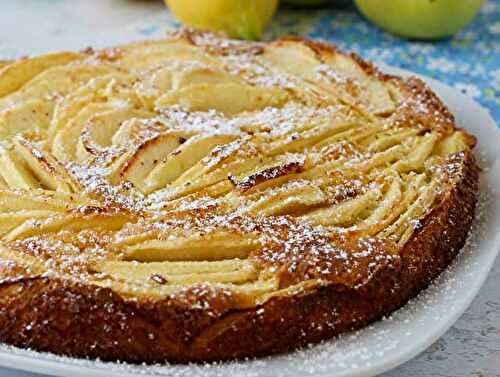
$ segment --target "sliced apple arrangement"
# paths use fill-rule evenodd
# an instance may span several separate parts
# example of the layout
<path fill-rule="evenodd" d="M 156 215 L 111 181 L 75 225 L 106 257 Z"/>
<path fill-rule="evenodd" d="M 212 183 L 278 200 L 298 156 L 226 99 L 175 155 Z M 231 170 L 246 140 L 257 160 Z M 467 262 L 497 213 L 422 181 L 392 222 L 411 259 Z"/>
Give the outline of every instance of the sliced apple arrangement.
<path fill-rule="evenodd" d="M 388 242 L 396 246 L 404 246 L 418 221 L 432 207 L 450 182 L 440 166 L 450 154 L 469 148 L 471 141 L 446 118 L 428 121 L 420 117 L 421 104 L 414 106 L 397 80 L 380 80 L 354 59 L 331 49 L 320 57 L 310 45 L 294 38 L 265 44 L 226 40 L 217 35 L 187 31 L 163 40 L 143 42 L 107 50 L 24 59 L 0 69 L 0 122 L 2 129 L 0 160 L 0 236 L 5 246 L 28 264 L 35 255 L 38 273 L 82 279 L 92 284 L 114 289 L 125 297 L 166 297 L 194 284 L 211 283 L 242 296 L 242 306 L 253 306 L 277 294 L 322 284 L 320 278 L 287 281 L 279 278 L 280 261 L 268 257 L 285 244 L 304 253 L 330 247 L 336 235 L 348 234 L 374 242 Z M 311 255 L 312 270 L 318 258 Z M 312 240 L 320 244 L 305 247 Z"/>

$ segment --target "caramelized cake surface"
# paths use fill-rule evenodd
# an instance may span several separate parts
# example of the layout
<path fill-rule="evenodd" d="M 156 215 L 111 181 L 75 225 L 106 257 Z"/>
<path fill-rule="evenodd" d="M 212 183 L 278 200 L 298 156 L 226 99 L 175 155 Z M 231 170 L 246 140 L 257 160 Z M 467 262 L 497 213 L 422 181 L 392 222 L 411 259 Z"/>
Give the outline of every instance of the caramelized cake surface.
<path fill-rule="evenodd" d="M 136 362 L 221 360 L 283 351 L 363 326 L 404 304 L 443 270 L 462 246 L 472 220 L 478 176 L 472 152 L 476 139 L 454 126 L 453 116 L 421 81 L 384 75 L 366 62 L 321 43 L 291 38 L 265 44 L 230 41 L 214 34 L 185 30 L 163 40 L 141 42 L 110 49 L 53 54 L 11 62 L 0 69 L 0 339 L 11 344 L 70 355 Z"/>

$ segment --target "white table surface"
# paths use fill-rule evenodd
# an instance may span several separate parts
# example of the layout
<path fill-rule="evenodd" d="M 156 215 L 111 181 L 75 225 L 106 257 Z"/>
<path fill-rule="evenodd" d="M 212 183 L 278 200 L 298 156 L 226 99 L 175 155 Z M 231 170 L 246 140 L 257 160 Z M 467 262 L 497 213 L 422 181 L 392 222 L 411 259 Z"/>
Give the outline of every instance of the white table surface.
<path fill-rule="evenodd" d="M 0 0 L 0 60 L 60 49 L 79 49 L 88 46 L 105 46 L 140 38 L 160 36 L 172 28 L 171 18 L 160 1 L 148 0 Z M 394 370 L 385 374 L 384 377 L 500 377 L 500 261 L 498 259 L 485 284 L 469 309 L 443 337 L 419 356 Z M 0 377 L 35 377 L 35 374 L 0 368 Z"/>

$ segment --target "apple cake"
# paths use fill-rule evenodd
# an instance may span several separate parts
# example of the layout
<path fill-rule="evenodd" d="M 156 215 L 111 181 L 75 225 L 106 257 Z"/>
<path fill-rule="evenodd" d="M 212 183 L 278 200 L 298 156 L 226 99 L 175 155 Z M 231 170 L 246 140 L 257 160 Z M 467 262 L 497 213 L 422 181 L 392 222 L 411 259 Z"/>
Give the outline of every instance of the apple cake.
<path fill-rule="evenodd" d="M 473 154 L 475 138 L 455 126 L 454 119 L 438 97 L 417 78 L 404 79 L 385 74 L 356 56 L 319 42 L 291 37 L 267 43 L 233 41 L 221 35 L 184 29 L 163 39 L 138 42 L 113 48 L 51 54 L 4 63 L 0 77 L 0 341 L 15 346 L 73 356 L 142 363 L 209 361 L 267 355 L 314 343 L 366 325 L 397 309 L 429 284 L 452 260 L 464 243 L 472 222 L 478 187 L 478 170 Z"/>

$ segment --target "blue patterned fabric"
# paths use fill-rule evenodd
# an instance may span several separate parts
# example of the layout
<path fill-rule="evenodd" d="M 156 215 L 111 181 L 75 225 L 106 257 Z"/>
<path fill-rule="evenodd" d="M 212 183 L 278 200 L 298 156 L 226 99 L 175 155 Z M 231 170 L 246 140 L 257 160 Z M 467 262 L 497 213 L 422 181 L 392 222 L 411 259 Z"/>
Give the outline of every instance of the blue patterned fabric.
<path fill-rule="evenodd" d="M 356 11 L 354 6 L 343 9 L 323 9 L 316 11 L 314 15 L 301 11 L 278 15 L 267 36 L 274 37 L 293 31 L 299 34 L 332 42 L 343 50 L 356 52 L 366 59 L 385 63 L 435 78 L 452 86 L 476 100 L 489 109 L 496 121 L 500 126 L 500 0 L 490 0 L 485 2 L 480 12 L 472 22 L 452 38 L 433 42 L 410 41 L 393 36 L 376 27 L 366 20 Z"/>

